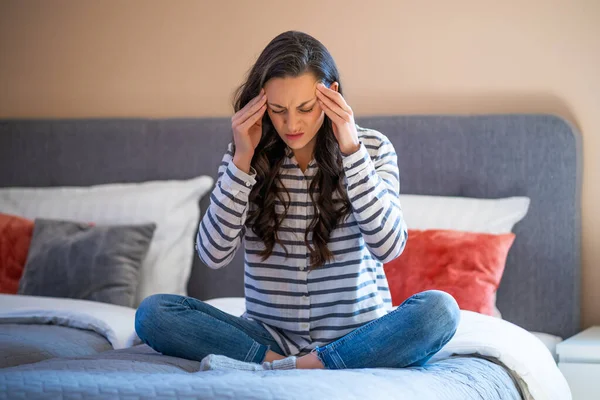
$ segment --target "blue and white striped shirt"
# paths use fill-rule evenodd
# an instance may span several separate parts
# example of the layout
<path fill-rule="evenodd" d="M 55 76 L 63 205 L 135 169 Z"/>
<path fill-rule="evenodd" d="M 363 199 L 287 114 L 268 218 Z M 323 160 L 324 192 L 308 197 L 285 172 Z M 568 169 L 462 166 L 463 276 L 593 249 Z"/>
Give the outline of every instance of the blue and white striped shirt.
<path fill-rule="evenodd" d="M 304 242 L 305 232 L 313 217 L 313 205 L 307 189 L 318 168 L 313 158 L 303 174 L 289 148 L 279 176 L 290 194 L 291 200 L 287 216 L 282 222 L 278 236 L 289 252 L 288 259 L 281 245 L 276 244 L 270 257 L 262 262 L 259 252 L 265 246 L 246 223 L 248 209 L 257 205 L 248 204 L 248 196 L 255 182 L 255 170 L 247 174 L 235 167 L 231 143 L 219 168 L 217 184 L 211 195 L 210 205 L 201 222 L 196 245 L 200 258 L 210 267 L 219 268 L 229 264 L 243 238 L 245 245 L 245 289 L 246 311 L 243 317 L 261 322 L 287 355 L 300 355 L 308 353 L 317 346 L 323 346 L 343 336 L 366 323 L 385 315 L 391 308 L 391 299 L 383 264 L 395 258 L 403 251 L 408 235 L 399 200 L 399 174 L 395 150 L 390 141 L 382 133 L 356 126 L 361 144 L 358 151 L 343 158 L 345 177 L 344 183 L 352 208 L 349 217 L 332 231 L 328 246 L 334 256 L 333 261 L 309 271 L 310 261 L 309 250 Z M 276 199 L 276 213 L 283 213 L 285 207 Z M 334 199 L 340 199 L 339 193 L 334 192 Z M 311 231 L 307 240 L 313 239 Z"/>

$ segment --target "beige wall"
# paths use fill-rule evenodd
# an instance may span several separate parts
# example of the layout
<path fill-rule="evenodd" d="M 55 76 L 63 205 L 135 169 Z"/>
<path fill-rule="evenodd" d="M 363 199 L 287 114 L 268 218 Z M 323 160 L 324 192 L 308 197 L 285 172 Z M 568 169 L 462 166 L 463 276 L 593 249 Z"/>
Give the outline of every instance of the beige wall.
<path fill-rule="evenodd" d="M 582 130 L 584 145 L 583 224 L 583 300 L 584 326 L 600 322 L 600 123 L 600 1 L 594 0 L 508 0 L 501 3 L 483 0 L 429 1 L 393 0 L 372 2 L 368 8 L 365 1 L 153 1 L 38 1 L 0 0 L 0 117 L 177 116 L 230 116 L 231 93 L 255 58 L 272 37 L 285 30 L 298 29 L 316 36 L 330 49 L 340 68 L 348 101 L 358 114 L 543 112 L 559 114 L 575 123 Z"/>

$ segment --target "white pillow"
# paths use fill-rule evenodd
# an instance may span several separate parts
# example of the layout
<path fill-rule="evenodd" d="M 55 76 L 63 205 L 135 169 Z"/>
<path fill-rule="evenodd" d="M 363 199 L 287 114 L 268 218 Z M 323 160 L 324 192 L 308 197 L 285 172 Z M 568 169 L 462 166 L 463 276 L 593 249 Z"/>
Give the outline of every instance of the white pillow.
<path fill-rule="evenodd" d="M 421 230 L 432 229 L 445 229 L 483 233 L 499 234 L 511 232 L 515 224 L 524 218 L 528 210 L 530 202 L 529 197 L 513 197 L 497 199 L 481 199 L 461 197 L 433 196 L 401 194 L 400 201 L 408 228 Z"/>
<path fill-rule="evenodd" d="M 14 188 L 0 188 L 0 212 L 32 219 L 39 217 L 70 220 L 100 224 L 124 224 L 154 222 L 157 226 L 146 258 L 143 263 L 140 273 L 140 280 L 135 303 L 136 307 L 147 296 L 157 293 L 171 293 L 185 295 L 194 255 L 194 238 L 200 217 L 199 202 L 200 198 L 210 191 L 214 180 L 208 176 L 202 176 L 189 180 L 174 180 L 111 184 L 82 187 Z"/>

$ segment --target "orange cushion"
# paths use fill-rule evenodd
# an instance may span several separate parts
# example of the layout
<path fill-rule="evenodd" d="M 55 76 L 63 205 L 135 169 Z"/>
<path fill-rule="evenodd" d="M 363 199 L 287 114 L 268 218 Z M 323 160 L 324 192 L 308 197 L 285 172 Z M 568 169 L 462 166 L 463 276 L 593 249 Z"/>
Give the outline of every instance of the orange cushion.
<path fill-rule="evenodd" d="M 19 217 L 0 213 L 0 293 L 7 294 L 17 294 L 19 281 L 23 273 L 33 232 L 34 221 Z"/>
<path fill-rule="evenodd" d="M 409 230 L 408 241 L 404 252 L 396 259 L 384 265 L 394 306 L 401 304 L 404 300 L 416 293 L 432 289 L 442 290 L 453 296 L 461 309 L 489 315 L 493 315 L 496 291 L 498 287 L 504 270 L 507 256 L 515 237 L 514 233 L 502 234 L 492 234 L 463 232 L 448 230 Z"/>

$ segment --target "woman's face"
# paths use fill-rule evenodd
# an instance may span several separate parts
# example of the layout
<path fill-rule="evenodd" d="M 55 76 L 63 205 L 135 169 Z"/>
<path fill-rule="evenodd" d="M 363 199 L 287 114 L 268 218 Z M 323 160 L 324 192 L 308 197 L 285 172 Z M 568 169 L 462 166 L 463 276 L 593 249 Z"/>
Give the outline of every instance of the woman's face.
<path fill-rule="evenodd" d="M 268 112 L 270 118 L 281 139 L 294 151 L 304 149 L 313 151 L 316 135 L 323 123 L 325 114 L 317 103 L 316 92 L 317 79 L 312 73 L 306 73 L 297 77 L 273 78 L 268 81 L 264 87 L 267 96 Z"/>

